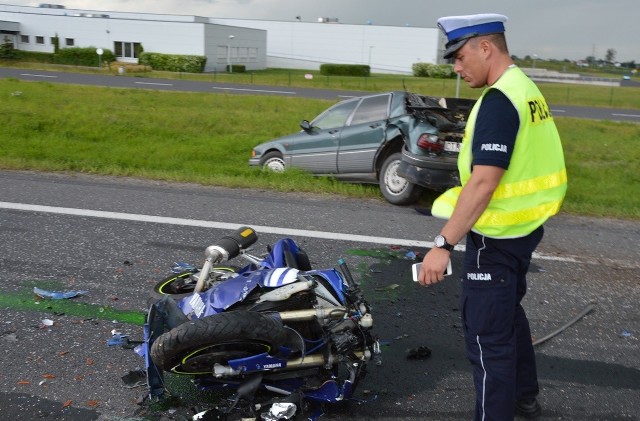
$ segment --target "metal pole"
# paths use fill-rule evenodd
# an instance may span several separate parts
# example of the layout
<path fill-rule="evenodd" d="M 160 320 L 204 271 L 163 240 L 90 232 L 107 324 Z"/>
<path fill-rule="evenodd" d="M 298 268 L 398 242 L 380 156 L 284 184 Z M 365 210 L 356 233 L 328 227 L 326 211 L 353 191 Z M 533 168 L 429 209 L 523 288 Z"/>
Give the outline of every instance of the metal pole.
<path fill-rule="evenodd" d="M 234 35 L 230 35 L 228 36 L 229 42 L 227 45 L 228 47 L 228 53 L 227 62 L 229 70 L 229 73 L 233 73 L 232 69 L 231 58 L 231 40 L 235 39 Z"/>

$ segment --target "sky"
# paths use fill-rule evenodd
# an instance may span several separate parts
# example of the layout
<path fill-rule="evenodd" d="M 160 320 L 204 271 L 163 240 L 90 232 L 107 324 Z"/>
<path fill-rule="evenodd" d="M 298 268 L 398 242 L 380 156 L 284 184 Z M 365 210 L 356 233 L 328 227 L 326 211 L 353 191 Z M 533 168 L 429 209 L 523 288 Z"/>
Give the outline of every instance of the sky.
<path fill-rule="evenodd" d="M 69 9 L 191 15 L 220 18 L 252 19 L 286 21 L 295 21 L 298 16 L 303 22 L 316 22 L 319 17 L 337 18 L 342 24 L 361 24 L 428 27 L 435 28 L 437 19 L 442 16 L 482 13 L 497 13 L 506 15 L 509 19 L 506 24 L 508 45 L 511 54 L 523 58 L 527 56 L 543 59 L 581 60 L 590 56 L 604 60 L 609 49 L 616 50 L 615 59 L 620 62 L 634 61 L 640 65 L 640 0 L 634 0 L 456 0 L 243 0 L 3 0 L 5 4 L 32 6 L 45 2 L 63 5 Z"/>

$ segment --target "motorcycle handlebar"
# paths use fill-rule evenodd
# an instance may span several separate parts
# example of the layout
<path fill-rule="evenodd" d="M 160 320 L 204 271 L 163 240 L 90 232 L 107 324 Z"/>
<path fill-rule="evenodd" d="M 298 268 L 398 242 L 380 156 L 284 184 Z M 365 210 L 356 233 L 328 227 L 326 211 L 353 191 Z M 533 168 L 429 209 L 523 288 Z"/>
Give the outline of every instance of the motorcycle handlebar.
<path fill-rule="evenodd" d="M 245 226 L 238 228 L 233 234 L 224 236 L 219 240 L 217 241 L 216 248 L 224 251 L 226 255 L 223 257 L 227 260 L 231 259 L 239 255 L 240 251 L 247 248 L 256 242 L 258 239 L 256 232 L 252 228 Z"/>
<path fill-rule="evenodd" d="M 256 232 L 250 227 L 244 226 L 238 229 L 232 234 L 224 236 L 214 245 L 208 247 L 205 252 L 206 257 L 204 265 L 200 272 L 199 278 L 195 287 L 194 292 L 200 292 L 203 290 L 213 263 L 215 263 L 223 259 L 228 260 L 238 256 L 241 250 L 247 248 L 256 242 L 258 239 Z"/>

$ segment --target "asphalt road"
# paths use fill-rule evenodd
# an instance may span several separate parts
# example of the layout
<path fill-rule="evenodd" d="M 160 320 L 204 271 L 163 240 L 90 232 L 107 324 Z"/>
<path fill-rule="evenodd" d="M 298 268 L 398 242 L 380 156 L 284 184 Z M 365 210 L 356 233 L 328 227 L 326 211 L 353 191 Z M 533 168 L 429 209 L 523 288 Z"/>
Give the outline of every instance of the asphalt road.
<path fill-rule="evenodd" d="M 129 88 L 179 91 L 228 93 L 233 94 L 272 95 L 321 99 L 337 100 L 349 97 L 370 94 L 369 92 L 327 90 L 296 87 L 280 87 L 256 85 L 220 83 L 215 81 L 209 82 L 203 82 L 182 80 L 157 79 L 133 77 L 124 77 L 109 75 L 99 75 L 7 68 L 0 68 L 0 77 L 11 77 L 23 80 L 36 81 L 44 81 L 52 83 L 60 83 Z M 558 117 L 568 117 L 619 121 L 640 122 L 640 111 L 636 110 L 558 105 L 550 104 L 551 111 Z"/>
<path fill-rule="evenodd" d="M 115 329 L 135 340 L 142 338 L 142 327 L 134 322 L 144 313 L 149 289 L 166 274 L 175 260 L 200 263 L 205 247 L 237 225 L 253 225 L 260 235 L 256 253 L 281 236 L 291 236 L 307 250 L 315 267 L 334 267 L 338 258 L 345 257 L 363 286 L 373 310 L 375 331 L 383 342 L 382 365 L 373 364 L 357 392 L 363 402 L 330 410 L 325 419 L 356 420 L 470 420 L 474 398 L 468 364 L 464 357 L 459 318 L 457 273 L 463 253 L 453 252 L 454 275 L 432 288 L 420 288 L 410 280 L 410 253 L 423 254 L 442 223 L 413 207 L 397 207 L 380 201 L 182 185 L 118 178 L 2 171 L 0 177 L 0 306 L 2 317 L 0 371 L 0 420 L 103 420 L 178 419 L 206 397 L 178 379 L 169 385 L 182 402 L 172 408 L 138 405 L 145 395 L 145 387 L 127 387 L 120 377 L 145 365 L 132 350 L 106 345 Z M 640 319 L 637 308 L 640 297 L 640 225 L 636 222 L 560 216 L 550 221 L 530 272 L 530 288 L 524 304 L 530 318 L 534 337 L 540 339 L 577 315 L 592 301 L 596 309 L 554 337 L 537 346 L 543 420 L 637 420 L 640 413 Z M 73 299 L 34 304 L 33 286 L 51 290 L 88 290 L 88 294 Z M 423 345 L 433 349 L 430 359 L 407 360 L 405 350 Z"/>

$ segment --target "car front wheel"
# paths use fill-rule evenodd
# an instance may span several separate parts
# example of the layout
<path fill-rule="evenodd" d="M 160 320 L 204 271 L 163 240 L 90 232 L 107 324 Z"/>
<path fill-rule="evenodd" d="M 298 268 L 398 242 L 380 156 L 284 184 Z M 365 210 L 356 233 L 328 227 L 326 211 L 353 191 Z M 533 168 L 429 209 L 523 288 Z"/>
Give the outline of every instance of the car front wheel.
<path fill-rule="evenodd" d="M 276 172 L 284 172 L 285 168 L 286 168 L 285 163 L 282 156 L 279 152 L 269 152 L 262 158 L 261 163 L 261 167 L 265 170 Z"/>
<path fill-rule="evenodd" d="M 401 153 L 393 153 L 385 159 L 380 172 L 379 179 L 380 190 L 387 201 L 396 205 L 407 205 L 416 202 L 422 190 L 420 186 L 411 183 L 396 173 L 401 162 Z"/>

